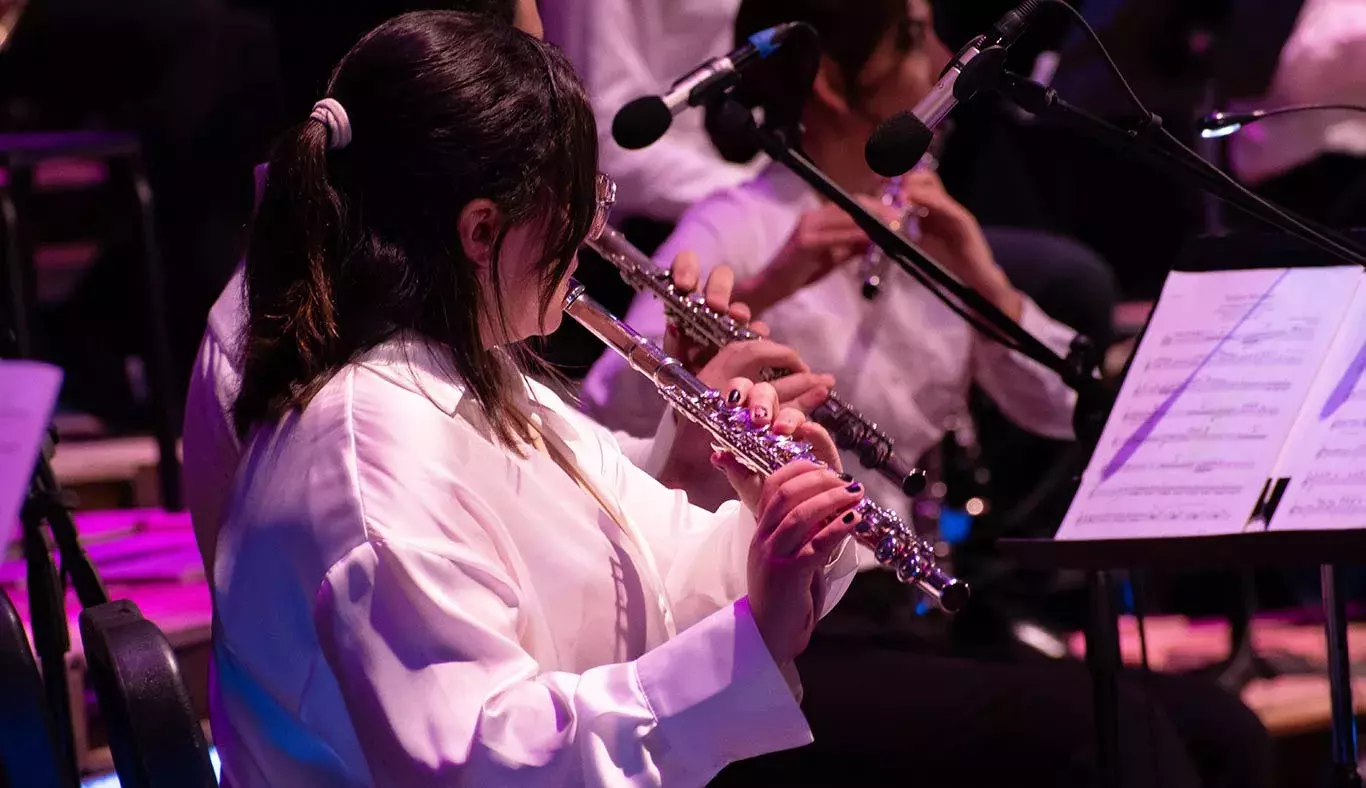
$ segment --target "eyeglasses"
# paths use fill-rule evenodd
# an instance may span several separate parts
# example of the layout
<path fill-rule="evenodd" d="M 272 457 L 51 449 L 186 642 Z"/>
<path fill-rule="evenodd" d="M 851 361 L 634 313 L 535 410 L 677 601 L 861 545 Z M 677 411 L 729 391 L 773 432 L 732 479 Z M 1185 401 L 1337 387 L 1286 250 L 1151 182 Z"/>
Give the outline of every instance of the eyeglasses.
<path fill-rule="evenodd" d="M 587 238 L 588 241 L 597 241 L 608 226 L 611 210 L 616 201 L 617 185 L 607 174 L 598 173 L 595 180 L 596 208 Z"/>

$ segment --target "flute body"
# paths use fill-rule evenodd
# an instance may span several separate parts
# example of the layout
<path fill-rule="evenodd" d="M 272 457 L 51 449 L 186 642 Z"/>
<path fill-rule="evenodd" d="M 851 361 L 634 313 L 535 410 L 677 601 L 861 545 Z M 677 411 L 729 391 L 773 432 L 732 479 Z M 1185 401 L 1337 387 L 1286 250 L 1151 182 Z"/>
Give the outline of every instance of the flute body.
<path fill-rule="evenodd" d="M 651 294 L 660 299 L 670 320 L 691 340 L 717 349 L 733 342 L 755 340 L 762 337 L 729 316 L 710 309 L 700 292 L 681 293 L 673 283 L 670 273 L 657 265 L 609 225 L 598 239 L 588 241 L 587 245 L 615 267 L 624 281 L 636 291 Z M 892 440 L 879 427 L 841 399 L 837 393 L 831 392 L 827 400 L 812 413 L 812 419 L 827 429 L 839 447 L 854 453 L 865 468 L 876 471 L 896 483 L 903 492 L 911 496 L 918 495 L 925 488 L 925 473 L 903 461 L 895 454 Z M 763 377 L 769 381 L 792 373 L 789 369 L 766 370 Z"/>
<path fill-rule="evenodd" d="M 891 229 L 916 242 L 921 239 L 920 220 L 924 214 L 922 208 L 910 203 L 902 197 L 904 175 L 887 179 L 881 199 L 882 203 L 896 211 L 898 218 L 890 225 Z M 863 281 L 861 292 L 864 298 L 870 301 L 875 300 L 882 292 L 891 262 L 883 250 L 873 243 L 860 261 L 859 276 Z M 913 170 L 933 173 L 937 171 L 940 157 L 946 138 L 952 127 L 950 123 L 946 123 L 933 137 L 929 148 Z"/>
<path fill-rule="evenodd" d="M 716 449 L 727 452 L 752 471 L 766 476 L 791 461 L 802 459 L 818 462 L 807 443 L 754 426 L 748 409 L 730 406 L 718 392 L 709 388 L 673 359 L 587 296 L 580 285 L 573 283 L 565 300 L 564 311 L 621 356 L 639 373 L 651 380 L 670 407 L 708 433 Z M 916 535 L 895 513 L 865 498 L 858 506 L 862 520 L 855 526 L 855 537 L 872 549 L 879 563 L 894 570 L 900 580 L 914 587 L 948 612 L 956 612 L 968 599 L 969 587 L 937 566 L 932 547 Z"/>

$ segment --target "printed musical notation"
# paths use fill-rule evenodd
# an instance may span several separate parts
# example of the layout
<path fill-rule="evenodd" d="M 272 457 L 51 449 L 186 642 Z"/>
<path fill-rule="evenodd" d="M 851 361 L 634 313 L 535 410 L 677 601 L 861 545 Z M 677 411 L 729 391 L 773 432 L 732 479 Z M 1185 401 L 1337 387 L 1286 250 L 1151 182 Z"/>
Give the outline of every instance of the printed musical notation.
<path fill-rule="evenodd" d="M 1361 527 L 1366 521 L 1366 495 L 1357 495 L 1320 496 L 1303 497 L 1285 510 L 1289 518 L 1294 520 L 1315 521 L 1323 520 L 1329 523 L 1355 523 L 1354 527 Z M 1281 527 L 1281 517 L 1277 516 L 1277 527 Z M 1332 526 L 1324 526 L 1325 530 Z"/>
<path fill-rule="evenodd" d="M 1342 324 L 1342 329 L 1315 382 L 1276 472 L 1291 480 L 1283 499 L 1270 524 L 1274 529 L 1340 529 L 1366 527 L 1366 287 L 1360 289 Z"/>
<path fill-rule="evenodd" d="M 1300 359 L 1287 354 L 1270 351 L 1259 351 L 1243 353 L 1228 351 L 1220 351 L 1206 356 L 1190 355 L 1182 357 L 1160 357 L 1151 361 L 1144 368 L 1148 370 L 1163 370 L 1167 369 L 1188 370 L 1199 368 L 1236 367 L 1295 366 L 1300 365 Z"/>
<path fill-rule="evenodd" d="M 1359 267 L 1300 269 L 1273 269 L 1172 274 L 1168 279 L 1091 462 L 1058 537 L 1078 539 L 1152 537 L 1241 532 L 1302 410 L 1362 277 Z"/>
<path fill-rule="evenodd" d="M 1239 405 L 1227 405 L 1215 407 L 1202 407 L 1174 408 L 1166 414 L 1164 421 L 1170 423 L 1189 420 L 1196 420 L 1214 423 L 1226 418 L 1263 417 L 1274 416 L 1279 413 L 1279 408 L 1259 402 L 1245 402 Z M 1123 414 L 1118 417 L 1131 424 L 1142 423 L 1150 414 L 1132 412 Z"/>
<path fill-rule="evenodd" d="M 17 361 L 0 361 L 0 550 L 7 546 L 17 524 L 21 505 L 28 491 L 33 470 L 57 397 L 62 377 L 61 369 L 46 364 Z"/>

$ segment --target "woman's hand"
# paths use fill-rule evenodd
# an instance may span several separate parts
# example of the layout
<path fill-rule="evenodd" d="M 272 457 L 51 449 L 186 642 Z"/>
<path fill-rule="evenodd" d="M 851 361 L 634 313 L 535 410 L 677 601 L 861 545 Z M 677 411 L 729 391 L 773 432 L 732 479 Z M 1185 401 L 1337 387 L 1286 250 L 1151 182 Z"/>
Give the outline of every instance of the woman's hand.
<path fill-rule="evenodd" d="M 749 305 L 754 314 L 762 314 L 770 307 L 823 278 L 866 252 L 871 241 L 846 212 L 831 203 L 803 214 L 783 247 L 763 271 L 739 285 L 737 297 Z M 896 211 L 875 198 L 858 195 L 857 200 L 868 210 L 889 223 L 896 219 Z"/>
<path fill-rule="evenodd" d="M 751 322 L 751 310 L 743 301 L 733 300 L 735 277 L 731 267 L 722 265 L 712 270 L 707 277 L 701 291 L 707 306 L 721 315 L 728 315 L 738 324 L 764 337 L 768 336 L 768 328 L 761 322 Z M 717 349 L 700 344 L 688 337 L 670 320 L 663 343 L 665 351 L 682 362 L 687 370 L 698 375 L 717 353 Z M 670 276 L 675 288 L 681 293 L 688 294 L 696 290 L 701 282 L 701 266 L 695 255 L 687 250 L 676 256 L 671 266 Z"/>
<path fill-rule="evenodd" d="M 756 383 L 744 378 L 737 378 L 730 381 L 721 391 L 727 394 L 727 403 L 750 410 L 752 424 L 757 428 L 771 427 L 774 432 L 808 443 L 814 456 L 837 474 L 842 473 L 842 465 L 838 450 L 828 432 L 818 424 L 807 420 L 806 414 L 796 407 L 780 405 L 777 389 L 771 383 Z M 763 477 L 745 469 L 729 456 L 719 453 L 711 453 L 711 463 L 725 472 L 732 487 L 745 505 L 758 517 L 764 482 Z"/>
<path fill-rule="evenodd" d="M 756 427 L 770 426 L 776 432 L 807 441 L 819 462 L 800 460 L 789 463 L 765 478 L 747 469 L 728 453 L 713 453 L 712 463 L 725 472 L 736 492 L 755 515 L 758 526 L 750 548 L 748 564 L 749 601 L 755 621 L 774 660 L 781 665 L 788 664 L 806 647 L 823 603 L 824 586 L 820 574 L 836 548 L 849 536 L 860 518 L 853 509 L 864 496 L 862 488 L 842 472 L 837 449 L 823 427 L 807 421 L 802 411 L 792 408 L 778 409 L 778 393 L 772 385 L 739 378 L 727 384 L 727 401 L 734 406 L 747 408 Z"/>
<path fill-rule="evenodd" d="M 935 173 L 913 170 L 903 177 L 901 199 L 920 208 L 920 244 L 929 254 L 972 288 L 988 298 L 1014 320 L 1019 320 L 1022 307 L 1021 297 L 997 264 L 978 222 L 971 212 L 951 197 Z"/>
<path fill-rule="evenodd" d="M 823 604 L 824 585 L 820 574 L 836 550 L 851 533 L 860 518 L 855 508 L 864 496 L 863 489 L 829 467 L 806 461 L 797 461 L 780 468 L 763 482 L 756 515 L 758 526 L 750 548 L 748 562 L 748 596 L 754 620 L 774 661 L 781 665 L 789 663 L 806 648 Z M 744 472 L 733 459 L 723 458 L 728 473 Z"/>

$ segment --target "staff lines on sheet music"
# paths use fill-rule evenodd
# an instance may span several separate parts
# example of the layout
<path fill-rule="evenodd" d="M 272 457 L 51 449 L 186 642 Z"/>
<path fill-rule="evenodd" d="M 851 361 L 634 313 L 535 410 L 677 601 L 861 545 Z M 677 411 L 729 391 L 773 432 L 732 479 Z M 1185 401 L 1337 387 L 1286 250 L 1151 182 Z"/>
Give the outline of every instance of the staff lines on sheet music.
<path fill-rule="evenodd" d="M 1186 470 L 1192 473 L 1200 474 L 1223 471 L 1247 470 L 1256 466 L 1256 462 L 1249 460 L 1227 460 L 1223 459 L 1203 460 L 1191 460 L 1180 459 L 1152 462 L 1131 462 L 1126 465 L 1126 471 L 1135 473 L 1142 472 L 1169 472 L 1179 470 Z"/>
<path fill-rule="evenodd" d="M 1326 459 L 1339 459 L 1366 458 L 1366 445 L 1360 445 L 1351 447 L 1324 447 L 1319 449 L 1314 458 L 1321 460 Z"/>
<path fill-rule="evenodd" d="M 1316 497 L 1313 503 L 1303 503 L 1295 505 L 1290 508 L 1291 514 L 1298 516 L 1327 515 L 1339 516 L 1346 514 L 1366 514 L 1366 499 L 1361 496 L 1341 495 L 1334 498 Z"/>
<path fill-rule="evenodd" d="M 1096 512 L 1081 514 L 1078 519 L 1078 524 L 1112 524 L 1121 523 L 1126 524 L 1147 522 L 1192 521 L 1220 520 L 1229 516 L 1228 510 L 1220 508 L 1193 509 L 1188 507 L 1170 509 L 1154 508 L 1138 512 Z"/>
<path fill-rule="evenodd" d="M 1092 488 L 1088 498 L 1127 497 L 1168 497 L 1188 495 L 1215 496 L 1220 495 L 1232 495 L 1240 493 L 1243 489 L 1243 485 L 1180 485 L 1162 484 L 1160 485 L 1135 485 L 1103 487 Z"/>
<path fill-rule="evenodd" d="M 1204 363 L 1200 363 L 1190 374 L 1182 384 L 1172 391 L 1145 422 L 1137 427 L 1102 471 L 1101 483 L 1114 476 L 1152 433 L 1181 396 L 1196 380 L 1197 375 L 1204 369 Z M 1259 297 L 1252 300 L 1243 314 L 1211 350 L 1206 359 L 1212 358 L 1258 311 L 1278 285 L 1285 279 L 1291 269 L 1284 269 Z"/>
<path fill-rule="evenodd" d="M 1255 352 L 1243 354 L 1227 351 L 1219 351 L 1205 357 L 1193 356 L 1182 358 L 1158 358 L 1145 364 L 1143 369 L 1154 371 L 1187 369 L 1205 366 L 1210 368 L 1221 367 L 1258 367 L 1262 368 L 1284 366 L 1294 367 L 1301 360 L 1293 354 L 1268 350 L 1260 350 Z"/>
<path fill-rule="evenodd" d="M 1307 492 L 1322 487 L 1350 487 L 1354 488 L 1366 486 L 1366 469 L 1348 472 L 1328 471 L 1314 471 L 1305 476 L 1302 485 Z"/>
<path fill-rule="evenodd" d="M 1172 395 L 1177 396 L 1188 391 L 1194 393 L 1255 392 L 1281 393 L 1290 388 L 1291 383 L 1287 381 L 1230 380 L 1222 378 L 1210 377 L 1195 378 L 1197 372 L 1193 372 L 1187 379 L 1179 383 L 1144 384 L 1135 390 L 1136 395 Z M 1154 412 L 1158 412 L 1168 402 L 1162 402 Z"/>
<path fill-rule="evenodd" d="M 1250 346 L 1271 340 L 1311 340 L 1320 321 L 1312 318 L 1299 318 L 1294 325 L 1277 328 L 1271 328 L 1259 331 L 1249 331 L 1228 340 L 1239 345 Z M 1218 331 L 1203 329 L 1194 329 L 1187 331 L 1180 331 L 1161 339 L 1160 346 L 1165 347 L 1176 345 L 1201 345 L 1218 342 L 1222 338 Z"/>
<path fill-rule="evenodd" d="M 1167 421 L 1174 421 L 1180 419 L 1209 419 L 1211 422 L 1220 418 L 1257 416 L 1272 417 L 1280 414 L 1280 408 L 1265 405 L 1261 403 L 1245 403 L 1239 406 L 1197 406 L 1186 409 L 1173 409 L 1167 415 Z M 1140 411 L 1132 411 L 1122 415 L 1121 420 L 1125 422 L 1140 422 L 1148 418 L 1151 414 Z"/>
<path fill-rule="evenodd" d="M 1174 431 L 1148 434 L 1143 442 L 1155 445 L 1189 443 L 1215 441 L 1222 442 L 1246 442 L 1266 440 L 1269 436 L 1265 433 L 1247 432 L 1217 432 L 1209 426 L 1203 427 L 1192 427 L 1180 432 Z M 1123 445 L 1123 440 L 1112 440 L 1111 445 Z"/>

